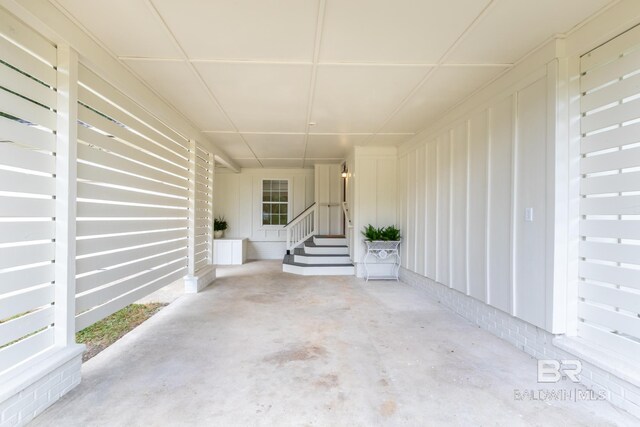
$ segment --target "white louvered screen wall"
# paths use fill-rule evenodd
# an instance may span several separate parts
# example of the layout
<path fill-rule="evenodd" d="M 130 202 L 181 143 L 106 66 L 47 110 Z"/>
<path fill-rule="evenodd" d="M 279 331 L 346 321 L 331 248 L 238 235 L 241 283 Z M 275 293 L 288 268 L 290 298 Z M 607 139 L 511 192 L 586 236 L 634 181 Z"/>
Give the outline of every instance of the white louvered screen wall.
<path fill-rule="evenodd" d="M 77 257 L 76 309 L 77 313 L 76 330 L 81 329 L 150 293 L 184 276 L 187 268 L 189 141 L 160 122 L 81 64 L 79 68 L 78 154 Z"/>
<path fill-rule="evenodd" d="M 195 192 L 194 197 L 194 217 L 195 221 L 194 228 L 195 232 L 194 251 L 194 271 L 197 272 L 208 265 L 212 264 L 213 239 L 213 194 L 214 160 L 213 155 L 202 149 L 199 144 L 195 144 L 194 163 L 193 165 L 194 171 Z"/>
<path fill-rule="evenodd" d="M 0 111 L 0 373 L 53 346 L 54 342 L 54 313 L 55 203 L 56 101 L 56 47 L 0 9 Z"/>
<path fill-rule="evenodd" d="M 640 27 L 636 27 L 594 50 L 581 58 L 581 107 L 583 114 L 581 125 L 582 138 L 581 145 L 581 196 L 580 250 L 579 319 L 578 332 L 580 336 L 628 355 L 637 355 L 640 350 L 640 89 Z"/>

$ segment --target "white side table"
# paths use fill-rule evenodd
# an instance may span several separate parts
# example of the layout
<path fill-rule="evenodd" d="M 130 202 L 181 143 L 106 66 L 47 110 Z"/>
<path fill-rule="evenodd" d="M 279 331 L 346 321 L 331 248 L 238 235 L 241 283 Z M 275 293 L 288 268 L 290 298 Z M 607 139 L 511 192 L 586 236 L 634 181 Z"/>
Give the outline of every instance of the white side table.
<path fill-rule="evenodd" d="M 214 239 L 213 243 L 214 249 L 213 260 L 215 265 L 237 265 L 244 264 L 246 260 L 246 256 L 247 238 L 222 238 L 220 239 Z"/>
<path fill-rule="evenodd" d="M 375 241 L 365 240 L 367 247 L 367 252 L 364 258 L 364 263 L 366 276 L 366 280 L 394 280 L 399 281 L 399 272 L 401 260 L 399 252 L 399 246 L 402 241 Z M 392 274 L 387 276 L 370 276 L 369 271 L 369 266 L 373 259 L 385 260 L 389 259 L 393 260 L 392 269 Z"/>

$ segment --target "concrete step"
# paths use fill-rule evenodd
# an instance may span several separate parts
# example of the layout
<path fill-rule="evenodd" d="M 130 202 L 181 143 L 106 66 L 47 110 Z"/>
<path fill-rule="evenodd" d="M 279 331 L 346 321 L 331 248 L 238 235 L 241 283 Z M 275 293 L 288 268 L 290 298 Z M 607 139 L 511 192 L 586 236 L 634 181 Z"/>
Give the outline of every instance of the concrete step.
<path fill-rule="evenodd" d="M 351 276 L 355 275 L 355 268 L 353 264 L 308 264 L 296 263 L 294 260 L 294 255 L 285 255 L 283 262 L 283 272 L 308 276 L 320 275 L 339 276 Z"/>
<path fill-rule="evenodd" d="M 351 265 L 351 261 L 349 255 L 316 254 L 306 253 L 303 248 L 298 248 L 294 250 L 294 262 L 301 264 L 330 264 Z"/>
<path fill-rule="evenodd" d="M 336 255 L 349 255 L 348 246 L 344 245 L 318 245 L 314 243 L 313 239 L 310 239 L 304 242 L 304 250 L 306 254 L 313 254 Z"/>
<path fill-rule="evenodd" d="M 347 246 L 347 241 L 345 236 L 335 236 L 321 235 L 313 236 L 313 241 L 316 246 Z"/>

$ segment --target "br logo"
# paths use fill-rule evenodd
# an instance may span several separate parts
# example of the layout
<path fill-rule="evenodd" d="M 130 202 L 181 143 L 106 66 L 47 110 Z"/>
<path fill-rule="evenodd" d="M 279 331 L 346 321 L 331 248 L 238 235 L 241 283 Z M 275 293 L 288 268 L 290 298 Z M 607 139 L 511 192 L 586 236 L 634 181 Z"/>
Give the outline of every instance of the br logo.
<path fill-rule="evenodd" d="M 538 361 L 537 379 L 538 383 L 556 383 L 565 377 L 575 383 L 580 382 L 580 374 L 582 370 L 582 364 L 580 360 L 566 360 L 542 359 Z"/>

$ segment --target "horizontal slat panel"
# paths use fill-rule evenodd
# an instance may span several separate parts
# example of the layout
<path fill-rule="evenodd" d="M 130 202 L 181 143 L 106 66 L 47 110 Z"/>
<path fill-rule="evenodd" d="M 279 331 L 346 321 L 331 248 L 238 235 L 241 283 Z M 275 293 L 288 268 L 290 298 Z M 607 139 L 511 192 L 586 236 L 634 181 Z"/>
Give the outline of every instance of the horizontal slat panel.
<path fill-rule="evenodd" d="M 635 167 L 640 164 L 640 147 L 607 153 L 599 155 L 583 158 L 581 162 L 581 173 L 585 174 L 629 168 Z"/>
<path fill-rule="evenodd" d="M 584 195 L 599 194 L 625 192 L 640 191 L 640 172 L 630 172 L 611 175 L 592 177 L 588 177 L 581 180 L 581 194 Z"/>
<path fill-rule="evenodd" d="M 157 207 L 135 206 L 97 203 L 78 201 L 77 217 L 120 217 L 124 218 L 141 217 L 184 218 L 188 216 L 188 212 L 184 209 L 173 209 Z"/>
<path fill-rule="evenodd" d="M 180 197 L 186 197 L 187 193 L 185 189 L 175 187 L 162 183 L 138 177 L 115 171 L 110 170 L 87 164 L 79 163 L 77 166 L 78 179 L 99 183 L 105 183 L 127 187 L 131 187 L 141 190 L 174 195 Z"/>
<path fill-rule="evenodd" d="M 188 225 L 188 219 L 166 220 L 148 220 L 138 220 L 116 221 L 109 220 L 105 221 L 79 221 L 77 224 L 77 236 L 87 236 L 109 234 L 124 233 L 139 232 L 179 228 L 186 228 Z"/>
<path fill-rule="evenodd" d="M 102 271 L 97 273 L 82 277 L 77 279 L 76 284 L 77 288 L 75 292 L 82 293 L 97 287 L 102 286 L 115 281 L 123 279 L 146 270 L 180 259 L 186 258 L 187 254 L 187 248 L 185 248 L 169 253 L 138 261 L 118 267 Z"/>
<path fill-rule="evenodd" d="M 55 66 L 56 56 L 56 49 L 53 44 L 5 10 L 0 9 L 0 34 L 14 41 L 49 63 Z"/>
<path fill-rule="evenodd" d="M 621 353 L 631 355 L 638 354 L 640 351 L 640 343 L 631 340 L 626 338 L 598 328 L 583 322 L 578 322 L 578 334 L 585 339 L 604 347 L 611 349 L 616 353 Z"/>
<path fill-rule="evenodd" d="M 97 96 L 81 86 L 80 85 L 78 93 L 78 100 L 111 118 L 125 125 L 146 139 L 154 142 L 155 147 L 154 152 L 161 152 L 163 156 L 169 157 L 178 156 L 186 162 L 186 153 L 182 147 L 146 126 L 126 113 L 101 99 Z"/>
<path fill-rule="evenodd" d="M 100 78 L 94 73 L 81 64 L 78 68 L 79 81 L 86 85 L 98 93 L 103 94 L 108 94 L 111 101 L 123 108 L 133 115 L 140 118 L 154 128 L 166 135 L 185 152 L 185 157 L 189 144 L 188 140 L 183 137 L 178 133 L 154 117 L 150 115 L 137 104 L 136 104 L 128 97 L 116 90 L 110 85 Z"/>
<path fill-rule="evenodd" d="M 77 255 L 79 256 L 125 248 L 129 247 L 161 242 L 181 238 L 187 238 L 186 230 L 173 230 L 167 231 L 141 234 L 107 237 L 78 240 L 76 244 Z"/>
<path fill-rule="evenodd" d="M 0 299 L 0 319 L 7 319 L 16 315 L 44 306 L 53 302 L 54 300 L 54 285 L 48 285 L 36 289 L 13 295 Z"/>
<path fill-rule="evenodd" d="M 581 102 L 581 112 L 585 113 L 595 109 L 624 99 L 630 96 L 640 93 L 640 73 L 625 79 L 606 87 L 605 87 L 600 90 L 593 92 L 582 97 Z"/>
<path fill-rule="evenodd" d="M 208 265 L 208 259 L 205 258 L 201 260 L 196 262 L 195 266 L 195 270 L 196 272 L 200 270 Z"/>
<path fill-rule="evenodd" d="M 0 349 L 0 372 L 25 360 L 53 346 L 54 344 L 54 328 L 49 328 L 22 340 L 10 346 Z"/>
<path fill-rule="evenodd" d="M 0 139 L 4 141 L 12 141 L 19 144 L 52 152 L 55 152 L 55 134 L 38 128 L 26 125 L 4 117 L 0 117 Z"/>
<path fill-rule="evenodd" d="M 183 277 L 186 272 L 186 267 L 181 269 L 164 278 L 140 288 L 113 300 L 108 303 L 85 312 L 76 317 L 76 331 L 81 330 L 90 325 L 114 312 L 121 309 L 147 295 Z"/>
<path fill-rule="evenodd" d="M 130 129 L 126 129 L 81 105 L 78 106 L 78 116 L 79 120 L 92 126 L 135 146 L 160 155 L 165 159 L 176 164 L 186 166 L 187 161 L 173 152 L 166 150 L 137 134 L 132 132 Z"/>
<path fill-rule="evenodd" d="M 150 168 L 95 148 L 80 144 L 78 147 L 78 158 L 82 160 L 102 166 L 111 168 L 148 178 L 182 187 L 187 187 L 187 180 L 171 175 L 165 173 L 156 169 Z"/>
<path fill-rule="evenodd" d="M 615 285 L 624 286 L 640 290 L 640 270 L 637 270 L 614 266 L 602 265 L 584 261 L 581 261 L 579 265 L 579 275 L 584 278 L 596 281 L 610 283 Z"/>
<path fill-rule="evenodd" d="M 54 217 L 55 215 L 55 201 L 51 199 L 19 198 L 21 197 L 6 197 L 0 196 L 0 217 Z"/>
<path fill-rule="evenodd" d="M 56 188 L 55 183 L 55 179 L 52 177 L 43 176 L 4 170 L 0 170 L 0 191 L 24 193 L 44 195 L 55 195 Z"/>
<path fill-rule="evenodd" d="M 0 111 L 12 116 L 37 124 L 52 130 L 56 130 L 56 116 L 55 112 L 40 106 L 32 102 L 4 90 L 0 89 Z"/>
<path fill-rule="evenodd" d="M 11 143 L 0 143 L 0 164 L 13 167 L 45 173 L 55 174 L 55 157 L 49 154 L 44 153 L 21 147 Z"/>
<path fill-rule="evenodd" d="M 596 67 L 616 59 L 622 54 L 634 49 L 637 48 L 640 31 L 640 27 L 635 27 L 607 42 L 581 57 L 581 72 L 585 72 Z"/>
<path fill-rule="evenodd" d="M 582 138 L 581 145 L 581 154 L 587 154 L 593 152 L 622 146 L 635 143 L 640 142 L 640 123 L 637 123 L 625 126 L 592 135 Z"/>
<path fill-rule="evenodd" d="M 86 182 L 78 182 L 78 197 L 82 198 L 125 203 L 132 203 L 145 204 L 187 208 L 187 201 L 182 199 L 171 197 L 133 191 L 129 191 L 122 189 L 91 184 Z"/>
<path fill-rule="evenodd" d="M 640 118 L 640 99 L 636 99 L 599 112 L 588 115 L 582 118 L 581 123 L 581 132 L 584 134 L 607 127 Z"/>
<path fill-rule="evenodd" d="M 55 223 L 52 221 L 38 221 L 36 222 L 0 222 L 0 243 L 15 243 L 28 241 L 54 239 L 55 237 Z"/>
<path fill-rule="evenodd" d="M 580 235 L 590 237 L 615 238 L 640 240 L 640 221 L 624 220 L 582 220 L 580 223 Z"/>
<path fill-rule="evenodd" d="M 177 260 L 170 264 L 156 269 L 147 271 L 139 275 L 121 282 L 105 287 L 96 290 L 82 295 L 76 298 L 76 309 L 78 314 L 93 307 L 104 304 L 111 300 L 156 280 L 186 266 L 186 259 Z"/>
<path fill-rule="evenodd" d="M 76 260 L 76 266 L 77 274 L 82 274 L 121 264 L 148 257 L 183 248 L 187 246 L 186 239 L 182 240 L 138 248 L 125 250 L 113 253 L 100 255 Z"/>
<path fill-rule="evenodd" d="M 53 282 L 55 277 L 55 265 L 52 263 L 39 266 L 23 269 L 0 273 L 0 282 L 2 285 L 1 290 L 3 293 L 7 293 L 24 290 L 31 287 Z"/>
<path fill-rule="evenodd" d="M 160 171 L 186 177 L 186 170 L 146 152 L 142 149 L 138 147 L 133 147 L 113 138 L 108 137 L 84 126 L 78 126 L 78 139 L 85 142 L 103 149 L 109 152 L 123 156 L 129 159 L 137 161 L 154 168 L 160 169 Z M 154 152 L 159 151 L 154 146 L 148 148 L 155 148 Z"/>
<path fill-rule="evenodd" d="M 593 71 L 589 72 L 581 78 L 581 91 L 584 93 L 609 82 L 624 76 L 640 68 L 640 50 L 636 50 L 610 63 L 603 67 L 594 69 Z"/>
<path fill-rule="evenodd" d="M 7 322 L 0 324 L 0 346 L 1 346 L 21 338 L 29 334 L 51 325 L 54 320 L 54 309 L 52 305 L 47 308 L 33 312 Z"/>
<path fill-rule="evenodd" d="M 2 59 L 14 67 L 34 77 L 52 87 L 56 87 L 56 71 L 50 66 L 39 60 L 27 52 L 1 37 L 0 38 L 0 52 L 3 52 Z"/>
<path fill-rule="evenodd" d="M 579 252 L 580 256 L 589 259 L 593 259 L 620 262 L 621 263 L 640 264 L 640 245 L 633 245 L 614 243 L 608 243 L 585 241 L 581 241 Z"/>
<path fill-rule="evenodd" d="M 210 235 L 204 234 L 200 235 L 196 235 L 195 238 L 195 244 L 198 245 L 204 243 L 208 243 L 208 241 L 210 237 Z"/>
<path fill-rule="evenodd" d="M 580 213 L 583 215 L 640 215 L 640 196 L 618 196 L 616 197 L 583 198 L 580 202 Z"/>
<path fill-rule="evenodd" d="M 57 96 L 56 92 L 49 87 L 44 85 L 5 65 L 0 65 L 0 85 L 16 93 L 52 108 L 56 107 Z"/>
<path fill-rule="evenodd" d="M 604 326 L 635 337 L 640 337 L 640 318 L 602 308 L 583 302 L 578 302 L 578 316 L 587 321 Z"/>
<path fill-rule="evenodd" d="M 579 283 L 578 292 L 579 297 L 602 304 L 606 304 L 612 307 L 617 307 L 629 311 L 638 313 L 640 309 L 640 294 L 626 291 L 621 289 L 586 283 Z"/>
<path fill-rule="evenodd" d="M 55 257 L 55 245 L 52 241 L 51 243 L 44 243 L 22 246 L 0 248 L 0 269 L 44 262 L 53 260 Z"/>

